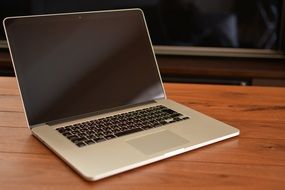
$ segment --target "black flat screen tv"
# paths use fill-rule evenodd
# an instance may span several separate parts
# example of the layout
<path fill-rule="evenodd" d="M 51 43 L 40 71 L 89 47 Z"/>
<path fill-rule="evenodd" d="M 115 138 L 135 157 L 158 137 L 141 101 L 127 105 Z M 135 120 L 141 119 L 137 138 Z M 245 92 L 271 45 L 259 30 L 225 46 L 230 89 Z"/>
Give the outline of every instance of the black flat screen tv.
<path fill-rule="evenodd" d="M 102 1 L 86 0 L 62 0 L 58 1 L 54 0 L 2 0 L 0 4 L 0 19 L 2 20 L 8 16 L 32 15 L 71 12 L 92 11 L 101 10 L 131 8 L 141 8 L 144 12 L 156 54 L 177 55 L 210 56 L 245 57 L 262 58 L 285 58 L 285 0 L 178 0 L 126 0 L 116 1 L 106 0 Z M 7 48 L 4 32 L 2 27 L 0 31 L 0 48 Z"/>

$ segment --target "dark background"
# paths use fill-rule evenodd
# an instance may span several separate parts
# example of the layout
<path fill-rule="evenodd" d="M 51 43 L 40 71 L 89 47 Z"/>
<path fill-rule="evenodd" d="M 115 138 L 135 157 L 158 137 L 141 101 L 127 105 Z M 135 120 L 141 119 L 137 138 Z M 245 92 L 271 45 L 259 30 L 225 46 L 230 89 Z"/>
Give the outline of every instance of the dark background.
<path fill-rule="evenodd" d="M 274 49 L 279 49 L 280 34 L 280 23 L 282 7 L 282 0 L 198 0 L 174 0 L 143 0 L 139 1 L 129 0 L 114 1 L 108 0 L 101 1 L 87 0 L 82 1 L 76 0 L 63 0 L 59 1 L 53 0 L 2 0 L 0 8 L 0 14 L 1 20 L 8 16 L 67 12 L 80 11 L 89 11 L 138 7 L 144 10 L 152 39 L 154 45 L 200 46 L 205 47 L 224 47 L 247 48 Z M 1 28 L 1 39 L 4 39 L 4 32 Z"/>

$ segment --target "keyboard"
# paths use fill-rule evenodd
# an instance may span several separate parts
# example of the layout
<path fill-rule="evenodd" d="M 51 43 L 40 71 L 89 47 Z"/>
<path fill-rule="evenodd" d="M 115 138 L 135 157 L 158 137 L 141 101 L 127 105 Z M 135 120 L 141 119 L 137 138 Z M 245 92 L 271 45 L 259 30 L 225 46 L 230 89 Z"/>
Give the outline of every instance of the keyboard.
<path fill-rule="evenodd" d="M 58 128 L 56 130 L 72 142 L 79 147 L 82 147 L 96 143 L 98 143 L 115 138 L 131 134 L 137 132 L 147 130 L 183 120 L 189 119 L 189 117 L 183 115 L 173 110 L 161 105 L 151 107 L 128 112 L 107 117 L 74 124 Z"/>

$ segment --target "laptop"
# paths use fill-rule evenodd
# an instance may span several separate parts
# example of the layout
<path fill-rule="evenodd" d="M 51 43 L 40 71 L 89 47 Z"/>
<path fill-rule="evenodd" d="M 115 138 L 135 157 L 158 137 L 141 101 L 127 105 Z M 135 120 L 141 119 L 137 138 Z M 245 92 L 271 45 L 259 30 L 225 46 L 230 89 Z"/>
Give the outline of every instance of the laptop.
<path fill-rule="evenodd" d="M 140 9 L 119 10 L 72 13 L 14 17 L 6 18 L 3 22 L 22 100 L 28 127 L 34 136 L 44 144 L 83 177 L 87 180 L 94 181 L 170 157 L 238 135 L 240 130 L 216 120 L 167 98 L 165 93 L 143 13 Z"/>

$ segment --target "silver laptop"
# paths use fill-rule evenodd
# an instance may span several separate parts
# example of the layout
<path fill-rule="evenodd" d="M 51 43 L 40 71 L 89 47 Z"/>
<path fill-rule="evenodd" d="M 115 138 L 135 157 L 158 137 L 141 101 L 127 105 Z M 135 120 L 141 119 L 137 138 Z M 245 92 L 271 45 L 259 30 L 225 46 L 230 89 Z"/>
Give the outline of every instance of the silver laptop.
<path fill-rule="evenodd" d="M 34 136 L 54 152 L 83 177 L 88 180 L 97 180 L 154 162 L 238 135 L 239 130 L 166 98 L 165 93 L 156 61 L 143 13 L 140 9 L 122 10 L 30 16 L 5 18 L 4 25 L 9 46 L 29 128 Z"/>

